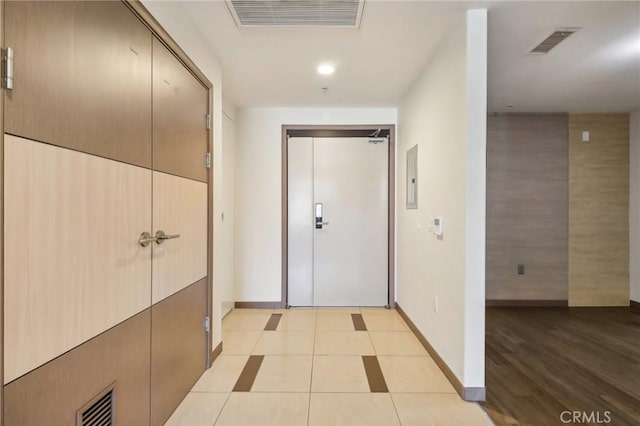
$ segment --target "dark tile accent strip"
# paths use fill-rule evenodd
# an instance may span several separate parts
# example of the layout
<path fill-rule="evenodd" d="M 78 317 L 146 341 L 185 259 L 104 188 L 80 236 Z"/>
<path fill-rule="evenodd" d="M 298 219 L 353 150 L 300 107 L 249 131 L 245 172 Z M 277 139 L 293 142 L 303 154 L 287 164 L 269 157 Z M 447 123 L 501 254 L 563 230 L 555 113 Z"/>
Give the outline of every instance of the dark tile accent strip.
<path fill-rule="evenodd" d="M 568 307 L 568 300 L 564 299 L 560 300 L 535 300 L 503 299 L 487 299 L 485 303 L 486 307 Z"/>
<path fill-rule="evenodd" d="M 630 300 L 630 308 L 640 311 L 640 302 L 634 301 L 635 300 Z"/>
<path fill-rule="evenodd" d="M 388 392 L 388 388 L 385 380 L 380 366 L 376 356 L 362 356 L 362 358 L 367 378 L 371 392 Z"/>
<path fill-rule="evenodd" d="M 484 401 L 486 397 L 486 388 L 465 388 L 457 377 L 438 353 L 432 346 L 426 338 L 411 320 L 403 310 L 396 302 L 396 309 L 407 325 L 430 355 L 435 362 L 461 397 L 463 399 L 467 401 Z"/>
<path fill-rule="evenodd" d="M 264 358 L 264 355 L 251 355 L 248 360 L 233 389 L 233 392 L 249 392 L 254 382 Z"/>
<path fill-rule="evenodd" d="M 282 316 L 282 314 L 272 314 L 266 325 L 264 329 L 266 331 L 275 331 L 277 328 L 280 320 Z"/>
<path fill-rule="evenodd" d="M 363 318 L 362 314 L 354 314 L 352 313 L 351 315 L 355 331 L 367 331 L 367 328 Z"/>

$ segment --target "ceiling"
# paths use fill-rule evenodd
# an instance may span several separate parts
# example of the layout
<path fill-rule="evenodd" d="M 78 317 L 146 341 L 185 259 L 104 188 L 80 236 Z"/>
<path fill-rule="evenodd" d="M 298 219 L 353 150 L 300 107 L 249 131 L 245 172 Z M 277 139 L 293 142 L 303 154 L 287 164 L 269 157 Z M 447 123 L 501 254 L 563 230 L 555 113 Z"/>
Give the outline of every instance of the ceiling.
<path fill-rule="evenodd" d="M 224 0 L 181 2 L 183 7 L 219 58 L 224 69 L 223 91 L 237 106 L 369 106 L 373 107 L 396 106 L 411 85 L 425 68 L 440 42 L 452 31 L 459 31 L 464 24 L 464 9 L 486 6 L 489 10 L 488 96 L 490 112 L 630 111 L 640 108 L 640 2 L 578 2 L 468 2 L 388 1 L 366 0 L 360 29 L 310 28 L 237 28 Z M 526 53 L 554 30 L 562 27 L 582 27 L 547 55 L 530 55 Z M 336 72 L 331 77 L 316 74 L 317 65 L 324 62 L 335 64 Z"/>
<path fill-rule="evenodd" d="M 640 2 L 517 2 L 501 3 L 491 8 L 489 18 L 488 101 L 490 113 L 510 111 L 508 106 L 513 105 L 512 112 L 626 112 L 640 109 Z M 563 27 L 577 27 L 582 28 L 545 55 L 532 55 L 526 54 L 553 30 Z"/>

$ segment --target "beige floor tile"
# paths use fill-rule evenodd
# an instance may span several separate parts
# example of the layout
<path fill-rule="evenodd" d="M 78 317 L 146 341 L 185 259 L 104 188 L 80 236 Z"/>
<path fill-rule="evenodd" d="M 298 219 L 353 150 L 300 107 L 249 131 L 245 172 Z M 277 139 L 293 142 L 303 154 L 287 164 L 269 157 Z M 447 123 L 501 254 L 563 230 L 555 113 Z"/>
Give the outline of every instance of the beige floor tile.
<path fill-rule="evenodd" d="M 309 313 L 300 313 L 298 312 L 294 313 L 284 314 L 280 321 L 278 326 L 277 331 L 308 331 L 313 333 L 315 329 L 316 323 L 316 318 L 315 311 Z"/>
<path fill-rule="evenodd" d="M 264 358 L 251 390 L 258 392 L 309 392 L 310 388 L 313 357 L 309 355 L 307 356 L 294 356 L 266 355 Z"/>
<path fill-rule="evenodd" d="M 263 330 L 268 321 L 271 316 L 271 313 L 256 313 L 252 314 L 240 314 L 234 315 L 232 314 L 228 316 L 223 320 L 222 325 L 223 330 L 248 330 L 259 331 Z"/>
<path fill-rule="evenodd" d="M 316 334 L 315 348 L 314 353 L 317 355 L 373 355 L 374 351 L 367 332 L 361 331 L 317 331 Z"/>
<path fill-rule="evenodd" d="M 226 355 L 247 355 L 251 354 L 262 332 L 260 331 L 232 330 L 223 330 L 222 334 L 223 348 L 223 353 Z"/>
<path fill-rule="evenodd" d="M 269 314 L 273 313 L 274 309 L 267 309 L 247 308 L 235 308 L 227 315 L 242 315 L 263 314 Z"/>
<path fill-rule="evenodd" d="M 471 403 L 461 400 L 458 395 L 428 394 L 397 394 L 392 394 L 394 403 L 403 426 L 463 426 L 492 425 L 493 423 L 477 403 Z"/>
<path fill-rule="evenodd" d="M 365 313 L 369 312 L 369 313 L 390 314 L 397 314 L 397 311 L 394 309 L 388 309 L 384 307 L 360 307 L 360 311 L 361 313 Z"/>
<path fill-rule="evenodd" d="M 285 309 L 274 309 L 273 313 L 281 313 L 285 314 L 294 313 L 316 313 L 316 308 L 312 307 L 291 307 L 293 308 Z"/>
<path fill-rule="evenodd" d="M 344 356 L 315 356 L 313 361 L 312 392 L 358 392 L 365 393 L 370 391 L 369 386 L 361 356 L 356 355 Z"/>
<path fill-rule="evenodd" d="M 367 312 L 363 311 L 362 315 L 368 330 L 371 331 L 410 331 L 403 319 L 394 311 L 389 311 L 389 313 L 385 313 L 377 311 L 371 312 Z"/>
<path fill-rule="evenodd" d="M 214 424 L 224 405 L 229 395 L 228 393 L 189 393 L 177 408 L 164 426 L 210 426 Z"/>
<path fill-rule="evenodd" d="M 326 331 L 332 330 L 333 331 L 355 331 L 351 314 L 352 313 L 339 311 L 320 311 L 317 316 L 316 329 Z"/>
<path fill-rule="evenodd" d="M 214 362 L 210 369 L 206 370 L 193 387 L 191 392 L 231 392 L 243 369 L 248 359 L 248 355 L 220 355 Z"/>
<path fill-rule="evenodd" d="M 264 331 L 260 337 L 254 349 L 253 354 L 276 355 L 313 355 L 314 336 L 313 332 L 307 331 Z"/>
<path fill-rule="evenodd" d="M 270 393 L 248 392 L 238 392 L 231 394 L 215 426 L 302 426 L 307 424 L 307 420 L 309 400 L 309 393 Z"/>
<path fill-rule="evenodd" d="M 360 313 L 360 308 L 356 307 L 317 307 L 316 309 L 319 314 L 324 313 Z"/>
<path fill-rule="evenodd" d="M 369 334 L 377 355 L 429 355 L 412 332 L 408 331 L 370 331 Z"/>
<path fill-rule="evenodd" d="M 309 421 L 309 426 L 325 426 L 334 425 L 357 426 L 371 426 L 378 425 L 383 426 L 400 425 L 396 412 L 389 394 L 383 393 L 312 393 L 310 398 Z"/>
<path fill-rule="evenodd" d="M 455 390 L 435 363 L 429 356 L 377 356 L 386 382 L 390 392 L 410 392 L 443 393 L 455 393 Z"/>

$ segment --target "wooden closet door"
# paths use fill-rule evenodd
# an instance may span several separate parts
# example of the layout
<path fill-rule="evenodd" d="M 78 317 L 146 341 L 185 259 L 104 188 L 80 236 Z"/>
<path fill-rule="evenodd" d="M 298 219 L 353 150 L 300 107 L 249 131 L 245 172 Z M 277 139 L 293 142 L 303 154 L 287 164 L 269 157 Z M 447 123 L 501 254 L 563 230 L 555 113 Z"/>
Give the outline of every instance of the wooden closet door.
<path fill-rule="evenodd" d="M 137 243 L 141 232 L 151 229 L 151 184 L 152 174 L 150 170 L 10 135 L 5 135 L 5 268 L 4 311 L 5 351 L 4 378 L 5 384 L 71 350 L 149 307 L 151 276 L 151 247 L 142 247 Z"/>
<path fill-rule="evenodd" d="M 206 126 L 208 110 L 208 91 L 158 39 L 154 38 L 153 45 L 153 166 L 155 170 L 204 182 L 208 181 L 208 171 L 205 165 L 205 155 L 208 151 L 208 134 Z"/>
<path fill-rule="evenodd" d="M 153 182 L 153 229 L 175 237 L 153 245 L 152 324 L 151 421 L 153 425 L 163 424 L 205 370 L 208 337 L 204 325 L 208 302 L 208 170 L 205 166 L 205 155 L 208 145 L 208 133 L 205 126 L 208 109 L 208 91 L 161 42 L 154 40 L 153 62 L 154 70 L 153 107 L 154 111 L 153 148 L 154 163 Z"/>
<path fill-rule="evenodd" d="M 14 49 L 13 90 L 3 90 L 4 102 L 4 253 L 4 417 L 7 424 L 73 424 L 77 410 L 114 382 L 117 424 L 149 424 L 149 402 L 152 246 L 143 247 L 137 242 L 142 232 L 152 232 L 152 108 L 152 33 L 124 3 L 117 1 L 4 1 L 4 45 Z"/>
<path fill-rule="evenodd" d="M 14 90 L 5 90 L 5 132 L 11 134 L 145 167 L 151 167 L 151 33 L 135 15 L 120 1 L 6 1 L 5 5 L 6 23 L 6 46 L 14 49 Z"/>

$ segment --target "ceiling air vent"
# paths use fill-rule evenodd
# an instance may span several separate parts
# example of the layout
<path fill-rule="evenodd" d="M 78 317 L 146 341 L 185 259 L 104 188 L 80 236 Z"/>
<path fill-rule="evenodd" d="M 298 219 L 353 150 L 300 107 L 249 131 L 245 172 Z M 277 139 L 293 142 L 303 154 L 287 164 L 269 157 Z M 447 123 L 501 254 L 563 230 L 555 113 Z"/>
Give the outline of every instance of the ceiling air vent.
<path fill-rule="evenodd" d="M 240 27 L 326 27 L 355 28 L 359 27 L 365 0 L 225 0 L 236 23 Z"/>
<path fill-rule="evenodd" d="M 114 388 L 110 387 L 99 394 L 95 397 L 86 405 L 77 412 L 77 426 L 112 426 L 115 422 L 115 413 Z"/>
<path fill-rule="evenodd" d="M 554 31 L 540 43 L 529 52 L 535 54 L 544 54 L 548 53 L 560 43 L 578 30 L 578 28 L 567 28 Z"/>

